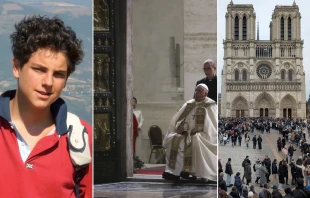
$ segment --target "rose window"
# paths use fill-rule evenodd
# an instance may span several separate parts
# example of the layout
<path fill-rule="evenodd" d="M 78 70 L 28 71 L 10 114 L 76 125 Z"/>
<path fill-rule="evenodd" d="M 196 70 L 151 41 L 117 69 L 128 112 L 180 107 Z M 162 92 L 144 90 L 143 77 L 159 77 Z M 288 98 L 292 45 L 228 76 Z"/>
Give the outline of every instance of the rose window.
<path fill-rule="evenodd" d="M 258 66 L 256 71 L 258 76 L 262 79 L 266 79 L 270 77 L 271 75 L 271 73 L 272 71 L 270 66 L 266 64 L 263 64 Z"/>

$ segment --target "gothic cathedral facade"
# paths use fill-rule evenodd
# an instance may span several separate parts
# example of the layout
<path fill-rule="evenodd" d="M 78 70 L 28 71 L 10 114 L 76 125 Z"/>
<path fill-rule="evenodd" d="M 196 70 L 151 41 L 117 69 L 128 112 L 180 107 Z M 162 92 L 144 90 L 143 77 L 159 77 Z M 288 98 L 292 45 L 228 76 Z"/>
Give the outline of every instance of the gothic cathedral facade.
<path fill-rule="evenodd" d="M 298 118 L 306 118 L 305 74 L 303 63 L 303 41 L 301 38 L 301 28 L 300 24 L 301 16 L 298 7 L 294 1 L 293 6 L 276 6 L 272 15 L 272 20 L 269 25 L 270 29 L 270 40 L 259 40 L 259 33 L 255 40 L 256 30 L 256 15 L 253 5 L 249 4 L 234 4 L 232 2 L 227 6 L 226 19 L 226 37 L 223 43 L 224 47 L 224 64 L 222 72 L 221 117 L 275 117 Z"/>

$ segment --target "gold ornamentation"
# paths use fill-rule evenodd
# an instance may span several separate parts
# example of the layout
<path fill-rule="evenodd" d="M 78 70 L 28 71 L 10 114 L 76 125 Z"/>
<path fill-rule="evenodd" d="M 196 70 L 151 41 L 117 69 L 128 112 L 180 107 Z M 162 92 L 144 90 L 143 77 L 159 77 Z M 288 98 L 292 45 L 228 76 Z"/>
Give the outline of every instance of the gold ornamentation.
<path fill-rule="evenodd" d="M 109 66 L 110 58 L 106 55 L 108 54 L 95 54 L 94 60 L 95 64 L 94 75 L 95 87 L 95 91 L 103 92 L 105 91 L 109 91 L 110 87 L 109 86 Z"/>
<path fill-rule="evenodd" d="M 99 37 L 98 42 L 98 46 L 101 46 L 102 45 L 102 41 Z"/>
<path fill-rule="evenodd" d="M 108 5 L 107 0 L 94 0 L 94 12 L 93 16 L 94 24 L 94 31 L 109 31 L 109 9 Z"/>
<path fill-rule="evenodd" d="M 104 44 L 105 47 L 109 46 L 109 42 L 107 38 L 106 37 Z"/>
<path fill-rule="evenodd" d="M 182 136 L 178 134 L 174 136 L 172 140 L 171 151 L 170 150 L 169 162 L 168 164 L 169 168 L 174 169 L 175 169 L 175 167 L 178 151 Z"/>
<path fill-rule="evenodd" d="M 101 107 L 102 105 L 102 99 L 100 97 L 97 104 L 97 106 Z"/>
<path fill-rule="evenodd" d="M 94 150 L 97 151 L 106 151 L 110 150 L 110 138 L 111 140 L 110 134 L 109 115 L 107 114 L 95 114 L 94 117 Z"/>
<path fill-rule="evenodd" d="M 108 107 L 110 107 L 110 102 L 108 98 L 107 98 L 105 106 Z"/>

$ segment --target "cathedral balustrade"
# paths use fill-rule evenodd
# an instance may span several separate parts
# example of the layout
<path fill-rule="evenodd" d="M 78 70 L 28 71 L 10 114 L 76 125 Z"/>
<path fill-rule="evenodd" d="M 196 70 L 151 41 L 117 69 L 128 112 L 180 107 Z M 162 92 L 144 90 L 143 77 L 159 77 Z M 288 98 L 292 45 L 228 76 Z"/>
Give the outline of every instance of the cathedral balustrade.
<path fill-rule="evenodd" d="M 232 45 L 232 57 L 248 57 L 250 54 L 250 47 L 249 42 L 240 41 L 238 42 L 234 42 Z"/>
<path fill-rule="evenodd" d="M 296 55 L 296 46 L 293 44 L 284 44 L 286 45 L 282 44 L 284 45 L 280 45 L 280 57 L 289 58 L 295 57 Z"/>
<path fill-rule="evenodd" d="M 286 83 L 280 82 L 273 82 L 275 83 L 269 82 L 246 82 L 248 83 L 240 82 L 228 82 L 230 83 L 226 83 L 226 90 L 229 91 L 254 91 L 252 90 L 259 91 L 301 91 L 302 84 L 300 83 L 302 82 L 284 82 Z"/>
<path fill-rule="evenodd" d="M 273 50 L 272 43 L 269 41 L 256 41 L 254 47 L 255 45 L 255 54 L 257 58 L 272 58 L 273 56 Z"/>

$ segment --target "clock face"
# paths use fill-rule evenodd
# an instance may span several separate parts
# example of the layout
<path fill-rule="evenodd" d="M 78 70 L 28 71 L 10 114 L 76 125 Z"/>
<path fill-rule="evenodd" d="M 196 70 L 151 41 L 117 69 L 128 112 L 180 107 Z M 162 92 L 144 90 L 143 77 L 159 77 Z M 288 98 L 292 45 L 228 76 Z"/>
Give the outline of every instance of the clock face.
<path fill-rule="evenodd" d="M 271 67 L 269 65 L 265 64 L 262 64 L 258 66 L 256 72 L 258 76 L 262 79 L 266 79 L 270 77 L 272 72 Z"/>

